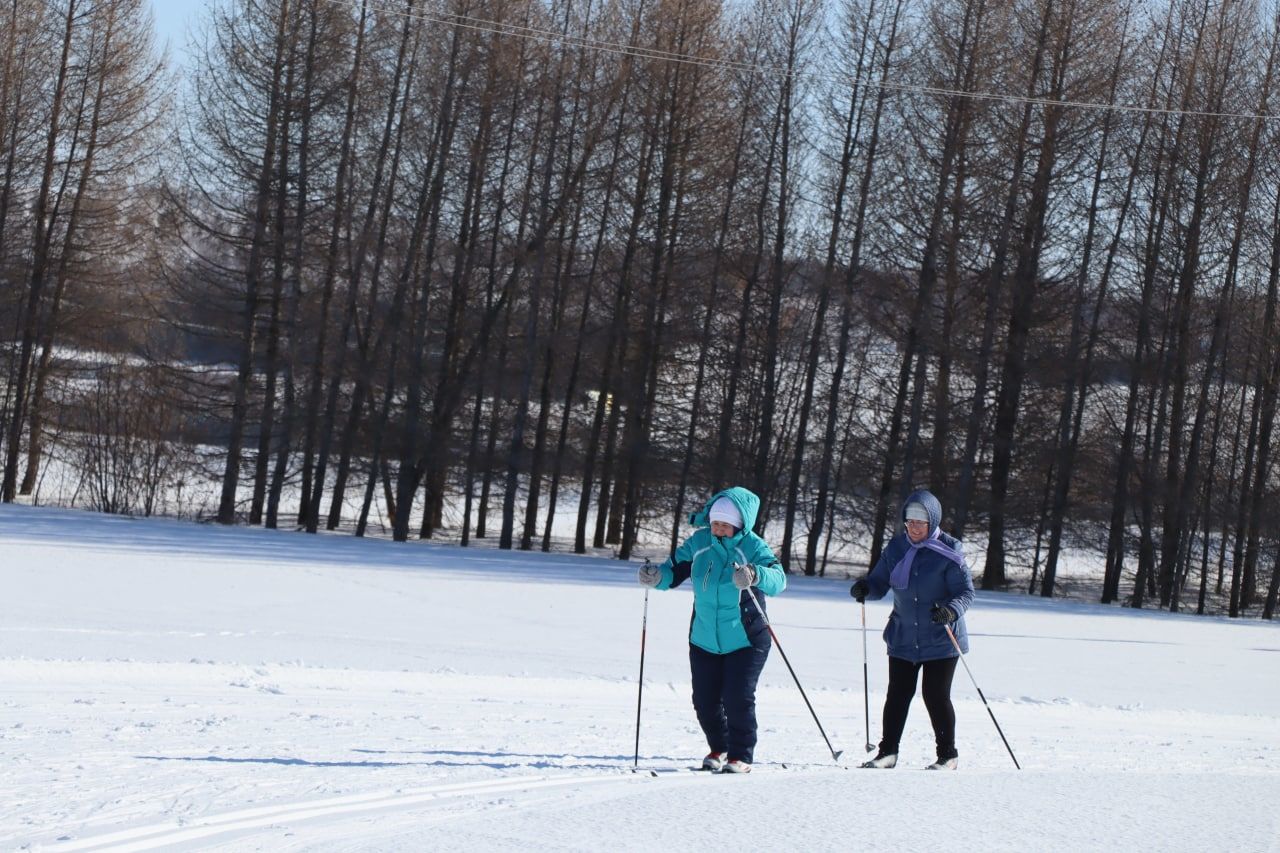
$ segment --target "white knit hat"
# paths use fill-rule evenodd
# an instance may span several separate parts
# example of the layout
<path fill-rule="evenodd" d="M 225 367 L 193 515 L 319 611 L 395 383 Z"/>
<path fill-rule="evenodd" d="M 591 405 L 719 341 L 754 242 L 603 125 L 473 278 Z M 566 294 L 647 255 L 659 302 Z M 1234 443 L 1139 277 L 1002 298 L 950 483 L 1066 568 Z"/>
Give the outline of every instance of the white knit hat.
<path fill-rule="evenodd" d="M 732 500 L 727 497 L 722 496 L 713 503 L 709 511 L 709 520 L 713 522 L 720 521 L 728 523 L 735 528 L 740 528 L 744 526 L 742 515 Z"/>
<path fill-rule="evenodd" d="M 905 519 L 929 522 L 930 520 L 928 512 L 924 505 L 918 502 L 912 502 L 906 507 L 905 514 Z"/>

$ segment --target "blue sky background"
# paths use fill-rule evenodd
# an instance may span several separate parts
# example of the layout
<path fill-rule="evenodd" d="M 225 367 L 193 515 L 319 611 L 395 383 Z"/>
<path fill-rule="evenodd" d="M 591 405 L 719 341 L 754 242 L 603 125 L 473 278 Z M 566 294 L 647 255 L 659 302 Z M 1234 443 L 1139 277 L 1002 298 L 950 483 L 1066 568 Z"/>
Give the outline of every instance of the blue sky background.
<path fill-rule="evenodd" d="M 182 64 L 187 38 L 187 26 L 197 20 L 211 0 L 150 0 L 157 33 L 157 47 L 168 45 L 171 57 L 176 64 Z"/>

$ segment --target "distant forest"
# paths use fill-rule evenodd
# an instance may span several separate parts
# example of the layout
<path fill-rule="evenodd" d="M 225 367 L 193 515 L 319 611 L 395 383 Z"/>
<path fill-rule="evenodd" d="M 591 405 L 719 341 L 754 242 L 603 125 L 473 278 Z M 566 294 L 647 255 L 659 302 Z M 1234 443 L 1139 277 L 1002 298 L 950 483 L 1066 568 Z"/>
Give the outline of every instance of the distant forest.
<path fill-rule="evenodd" d="M 715 489 L 741 483 L 761 495 L 760 529 L 793 573 L 862 572 L 897 526 L 899 501 L 915 486 L 934 490 L 984 589 L 1095 597 L 1104 602 L 1273 618 L 1280 581 L 1276 416 L 1280 381 L 1277 286 L 1280 275 L 1280 8 L 1238 0 L 476 0 L 213 0 L 194 23 L 182 64 L 160 53 L 145 0 L 3 0 L 0 16 L 0 497 L 134 514 L 178 514 L 231 523 L 472 541 L 495 537 L 500 548 L 664 549 L 689 531 L 680 525 Z M 1099 567 L 1069 579 L 1064 559 Z"/>

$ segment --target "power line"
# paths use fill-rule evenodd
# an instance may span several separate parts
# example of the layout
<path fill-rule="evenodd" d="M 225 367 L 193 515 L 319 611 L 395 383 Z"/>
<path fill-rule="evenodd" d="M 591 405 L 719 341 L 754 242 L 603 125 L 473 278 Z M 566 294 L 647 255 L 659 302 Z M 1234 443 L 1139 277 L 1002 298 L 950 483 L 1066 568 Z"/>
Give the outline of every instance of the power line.
<path fill-rule="evenodd" d="M 368 8 L 380 13 L 482 33 L 538 41 L 642 59 L 651 59 L 719 70 L 737 71 L 777 79 L 787 77 L 848 84 L 851 75 L 796 71 L 788 71 L 785 67 L 686 54 L 632 44 L 606 41 L 523 25 L 452 13 L 433 14 L 392 8 L 376 3 L 367 3 Z M 1023 105 L 1030 104 L 1044 107 L 1114 111 L 1134 114 L 1267 121 L 1280 119 L 1278 115 L 1259 113 L 1197 110 L 1072 100 L 1062 100 L 993 92 L 967 91 L 936 86 L 896 83 L 886 80 L 862 80 L 859 84 L 872 89 L 884 89 L 897 93 L 959 98 Z M 349 7 L 360 0 L 325 0 L 331 4 Z"/>

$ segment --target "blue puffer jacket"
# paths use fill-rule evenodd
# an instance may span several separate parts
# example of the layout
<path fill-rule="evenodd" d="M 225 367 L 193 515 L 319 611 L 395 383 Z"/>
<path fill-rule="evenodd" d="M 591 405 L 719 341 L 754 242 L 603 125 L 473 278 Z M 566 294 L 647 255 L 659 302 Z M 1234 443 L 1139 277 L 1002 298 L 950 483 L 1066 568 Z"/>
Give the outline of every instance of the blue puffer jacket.
<path fill-rule="evenodd" d="M 913 560 L 907 585 L 901 589 L 893 589 L 894 608 L 883 634 L 890 656 L 917 662 L 958 656 L 943 626 L 931 622 L 931 609 L 936 602 L 948 606 L 957 617 L 952 625 L 958 644 L 966 654 L 969 649 L 964 615 L 972 603 L 975 591 L 970 571 L 962 557 L 957 561 L 927 547 L 921 547 Z M 905 532 L 901 529 L 891 541 L 866 579 L 869 588 L 868 599 L 878 600 L 891 590 L 890 576 L 893 569 L 912 546 Z M 924 489 L 911 494 L 904 503 L 901 518 L 905 522 L 905 507 L 916 501 L 926 507 L 930 523 L 929 534 L 958 554 L 962 554 L 962 543 L 938 530 L 942 515 L 941 505 L 935 496 Z"/>
<path fill-rule="evenodd" d="M 699 528 L 679 546 L 673 556 L 661 564 L 662 578 L 656 589 L 671 589 L 691 578 L 694 588 L 694 605 L 689 642 L 711 653 L 724 654 L 767 642 L 767 627 L 745 590 L 739 591 L 733 583 L 733 563 L 753 564 L 757 577 L 754 590 L 761 607 L 765 607 L 765 596 L 780 594 L 786 587 L 786 578 L 778 560 L 764 540 L 753 532 L 759 507 L 759 498 L 746 488 L 734 487 L 713 495 L 701 509 L 690 516 L 690 522 Z M 708 514 L 712 503 L 723 496 L 732 500 L 744 519 L 744 528 L 732 537 L 716 537 L 710 532 Z"/>

